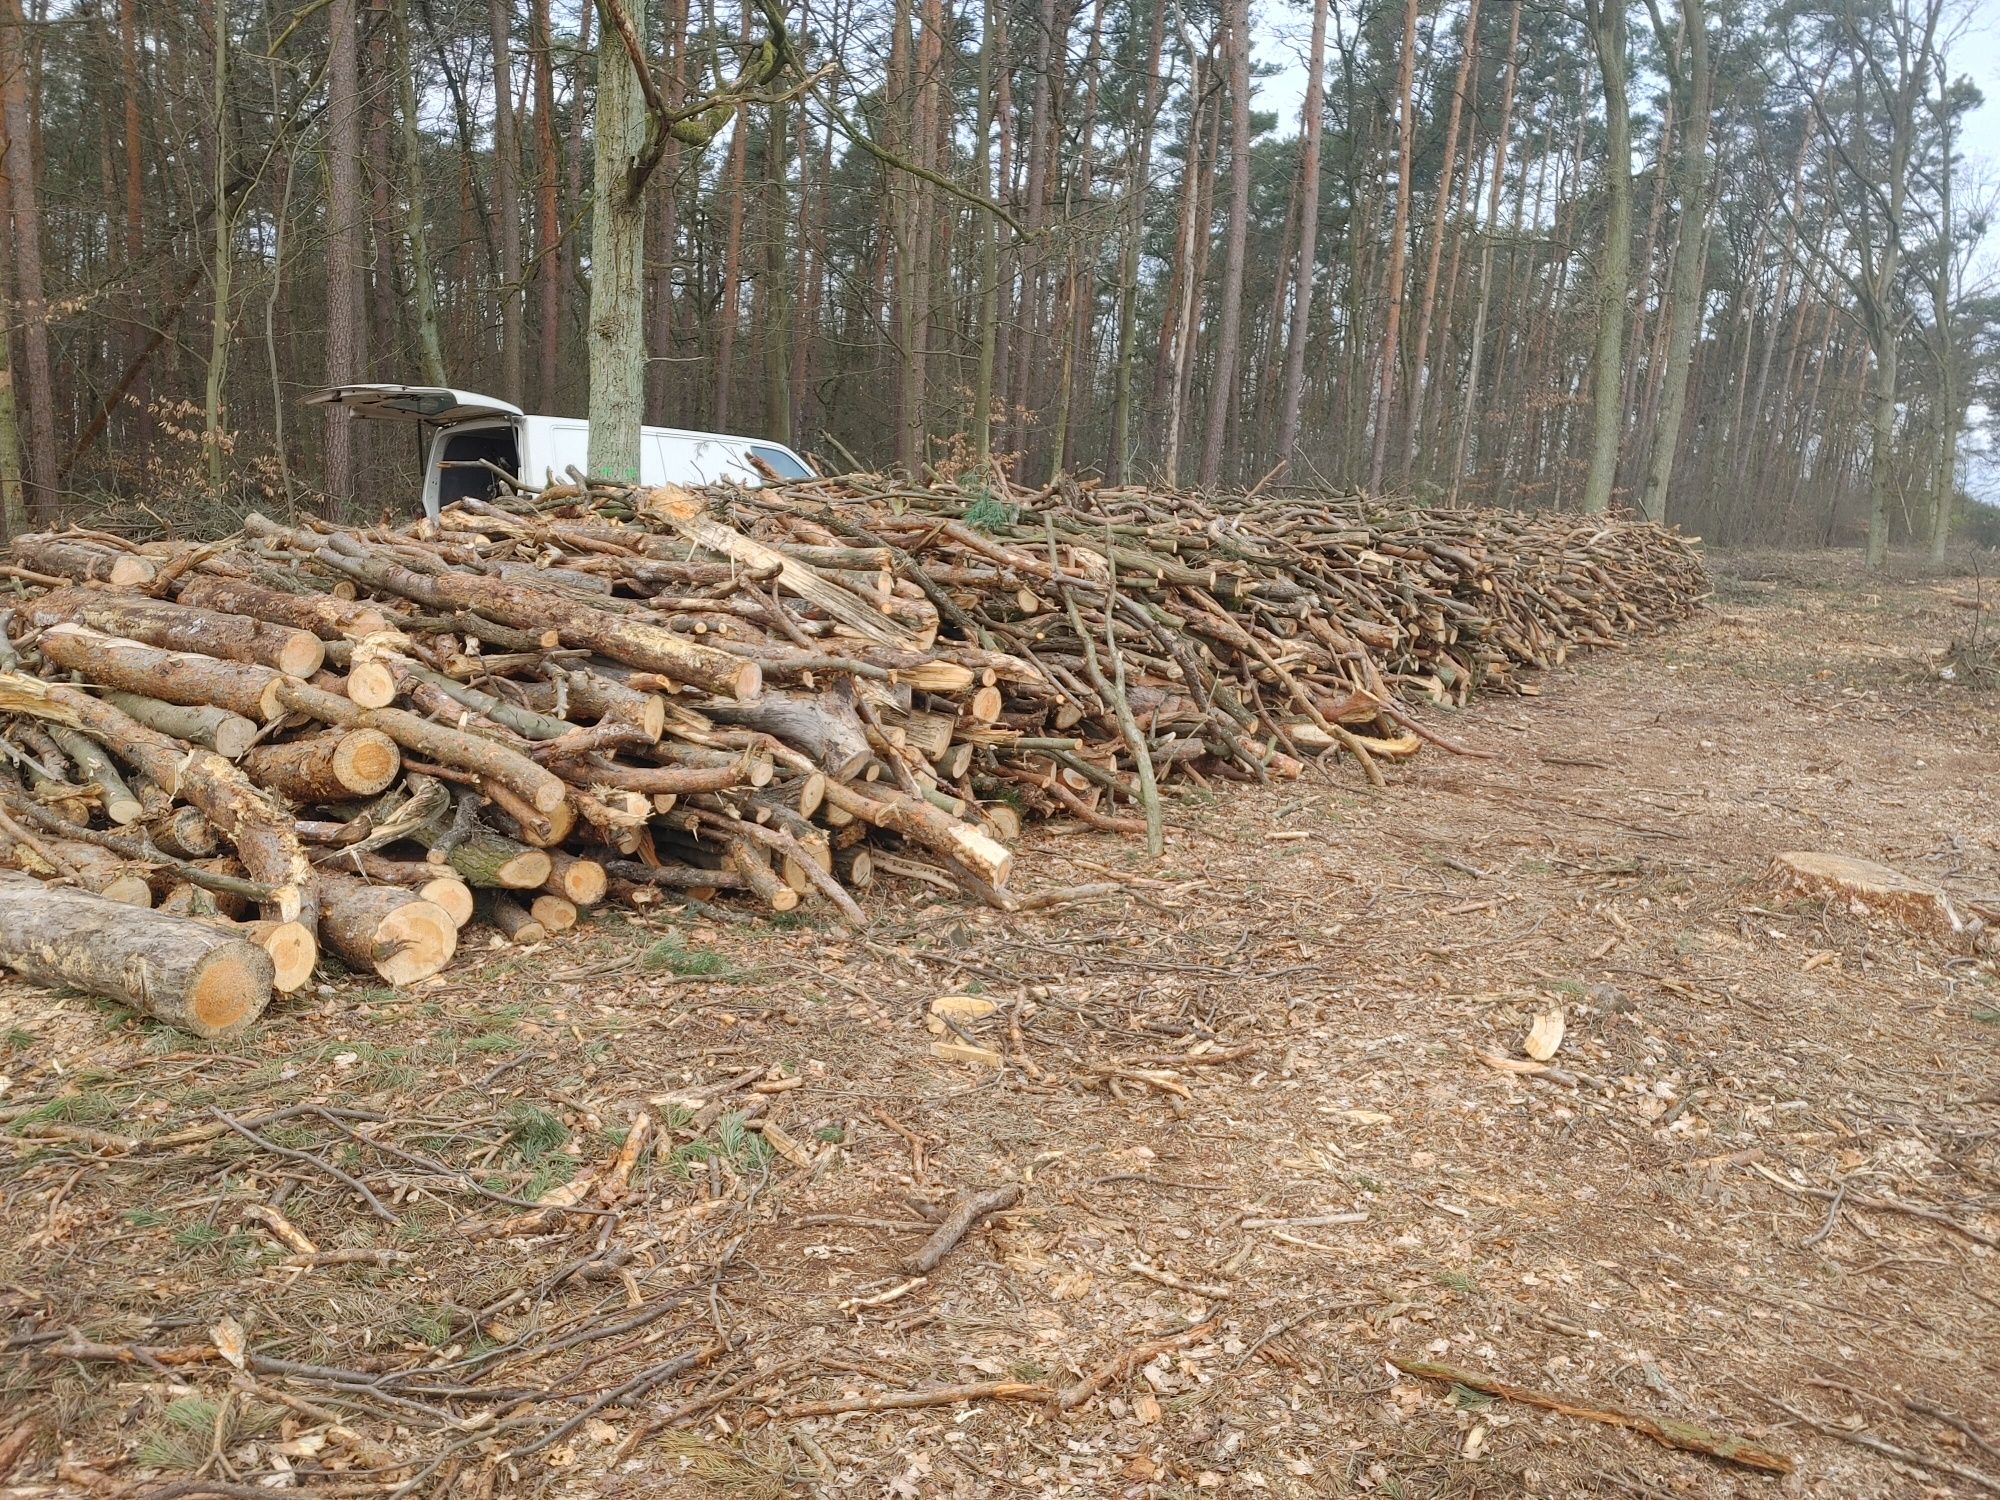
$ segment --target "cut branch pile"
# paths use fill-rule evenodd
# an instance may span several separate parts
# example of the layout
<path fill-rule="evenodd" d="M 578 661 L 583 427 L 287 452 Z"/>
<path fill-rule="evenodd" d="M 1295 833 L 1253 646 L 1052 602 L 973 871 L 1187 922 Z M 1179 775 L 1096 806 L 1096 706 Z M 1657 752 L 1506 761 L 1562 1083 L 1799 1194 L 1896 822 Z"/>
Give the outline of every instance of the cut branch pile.
<path fill-rule="evenodd" d="M 268 953 L 279 990 L 305 983 L 321 947 L 396 984 L 438 972 L 471 919 L 528 943 L 574 924 L 579 907 L 740 893 L 776 912 L 812 898 L 859 926 L 853 892 L 881 874 L 917 879 L 1013 910 L 1050 899 L 1014 895 L 1008 882 L 1021 816 L 1069 816 L 1159 844 L 1161 782 L 1289 779 L 1344 753 L 1371 779 L 1437 737 L 1412 712 L 1423 701 L 1461 703 L 1477 687 L 1533 692 L 1522 672 L 1687 616 L 1705 591 L 1705 571 L 1689 542 L 1657 527 L 1578 517 L 1395 509 L 1348 498 L 1229 498 L 1127 490 L 919 488 L 858 475 L 710 494 L 571 484 L 453 506 L 437 526 L 341 529 L 253 517 L 229 544 L 132 543 L 95 531 L 20 538 L 0 615 L 0 863 L 61 887 L 47 899 L 152 906 Z M 94 986 L 175 1019 L 257 1011 L 166 994 L 161 970 L 32 958 L 0 932 L 0 963 Z M 198 967 L 254 985 L 259 966 L 236 958 Z"/>

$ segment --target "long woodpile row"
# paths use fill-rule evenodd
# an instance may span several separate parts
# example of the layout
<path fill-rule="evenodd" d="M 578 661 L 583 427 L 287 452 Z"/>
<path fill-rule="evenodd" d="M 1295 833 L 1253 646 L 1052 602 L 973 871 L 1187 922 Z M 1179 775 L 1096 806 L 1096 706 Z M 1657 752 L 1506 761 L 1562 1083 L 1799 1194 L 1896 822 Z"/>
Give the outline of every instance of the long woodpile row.
<path fill-rule="evenodd" d="M 1331 755 L 1350 756 L 1370 779 L 1435 736 L 1413 710 L 1494 684 L 1532 691 L 1519 672 L 1687 615 L 1706 586 L 1689 544 L 1660 528 L 1570 517 L 1383 509 L 1348 500 L 938 488 L 851 476 L 711 494 L 566 485 L 453 506 L 437 526 L 344 529 L 255 518 L 225 544 L 132 543 L 98 532 L 20 538 L 0 598 L 0 862 L 0 957 L 0 964 L 117 997 L 202 1033 L 231 1030 L 310 976 L 322 948 L 397 985 L 438 972 L 473 919 L 526 943 L 574 923 L 581 907 L 736 894 L 779 912 L 811 898 L 859 926 L 853 892 L 884 874 L 930 882 L 1014 910 L 1061 895 L 1013 893 L 1009 846 L 1024 816 L 1064 815 L 1158 841 L 1160 781 L 1291 778 Z"/>

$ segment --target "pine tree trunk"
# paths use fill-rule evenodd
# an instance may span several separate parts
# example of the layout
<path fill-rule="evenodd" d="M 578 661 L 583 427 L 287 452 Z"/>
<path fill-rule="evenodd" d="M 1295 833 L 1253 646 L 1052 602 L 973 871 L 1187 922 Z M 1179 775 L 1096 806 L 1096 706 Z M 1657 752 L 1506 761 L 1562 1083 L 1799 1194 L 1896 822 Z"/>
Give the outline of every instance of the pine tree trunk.
<path fill-rule="evenodd" d="M 328 202 L 326 322 L 327 380 L 331 386 L 353 382 L 360 377 L 357 342 L 362 274 L 361 237 L 361 138 L 356 0 L 330 0 L 327 105 Z M 327 408 L 325 479 L 329 518 L 338 519 L 347 511 L 354 493 L 353 432 L 348 415 L 336 406 Z"/>
<path fill-rule="evenodd" d="M 128 365 L 139 358 L 148 338 L 142 322 L 146 316 L 148 269 L 144 232 L 145 221 L 137 12 L 137 0 L 119 0 L 124 166 L 124 265 L 129 284 L 122 354 Z M 138 414 L 137 430 L 143 447 L 150 442 L 152 425 L 148 382 L 143 367 L 129 389 L 128 398 Z"/>
<path fill-rule="evenodd" d="M 1113 487 L 1125 483 L 1131 456 L 1132 381 L 1137 354 L 1137 315 L 1141 242 L 1144 233 L 1154 133 L 1160 104 L 1162 55 L 1166 5 L 1155 4 L 1147 53 L 1146 80 L 1140 115 L 1127 153 L 1131 164 L 1127 187 L 1129 206 L 1124 220 L 1120 262 L 1117 342 L 1115 357 L 1112 431 L 1106 479 Z"/>
<path fill-rule="evenodd" d="M 1324 107 L 1324 52 L 1330 0 L 1315 0 L 1308 63 L 1309 71 L 1303 113 L 1299 230 L 1289 334 L 1286 346 L 1276 460 L 1288 465 L 1295 452 L 1300 424 L 1306 349 L 1309 336 L 1312 290 L 1317 261 L 1321 148 Z"/>
<path fill-rule="evenodd" d="M 530 45 L 533 55 L 535 102 L 536 209 L 537 363 L 536 402 L 545 413 L 557 411 L 562 267 L 558 153 L 554 114 L 553 45 L 549 0 L 532 0 Z M 539 483 L 544 475 L 525 476 Z"/>
<path fill-rule="evenodd" d="M 1235 391 L 1248 228 L 1250 182 L 1252 174 L 1249 67 L 1251 45 L 1249 0 L 1234 0 L 1230 8 L 1231 192 L 1214 363 L 1204 446 L 1199 474 L 1202 488 L 1213 488 L 1220 480 L 1226 427 Z"/>
<path fill-rule="evenodd" d="M 1445 131 L 1443 153 L 1436 190 L 1436 202 L 1413 349 L 1411 389 L 1405 423 L 1406 434 L 1403 450 L 1403 472 L 1406 479 L 1415 460 L 1422 407 L 1430 384 L 1429 346 L 1451 204 L 1460 121 L 1466 102 L 1470 70 L 1477 53 L 1477 28 L 1480 0 L 1469 0 L 1459 61 Z"/>
<path fill-rule="evenodd" d="M 1593 378 L 1589 467 L 1581 507 L 1586 513 L 1604 513 L 1609 507 L 1617 474 L 1623 414 L 1620 401 L 1623 366 L 1624 328 L 1630 266 L 1632 209 L 1625 11 L 1623 0 L 1584 0 L 1587 26 L 1600 63 L 1607 117 L 1604 177 L 1607 199 L 1606 225 L 1598 259 L 1597 329 L 1592 362 Z"/>
<path fill-rule="evenodd" d="M 408 0 L 393 0 L 394 47 L 405 177 L 403 197 L 406 229 L 412 272 L 411 288 L 419 354 L 427 384 L 449 386 L 439 322 L 438 294 L 430 260 L 427 210 L 411 46 L 406 11 Z"/>
<path fill-rule="evenodd" d="M 29 510 L 39 524 L 53 524 L 58 510 L 58 473 L 53 411 L 56 394 L 51 362 L 47 306 L 44 295 L 42 233 L 34 144 L 35 121 L 29 98 L 26 26 L 20 0 L 4 0 L 0 7 L 0 104 L 4 102 L 5 144 L 4 167 L 11 199 L 16 296 L 13 310 L 21 333 L 24 385 L 16 388 L 16 408 L 25 413 L 25 485 Z"/>
<path fill-rule="evenodd" d="M 524 400 L 524 298 L 519 185 L 519 143 L 513 109 L 513 69 L 511 55 L 512 10 L 507 0 L 489 0 L 488 15 L 494 78 L 494 195 L 497 210 L 501 283 L 502 397 L 518 404 Z"/>
<path fill-rule="evenodd" d="M 1640 509 L 1649 520 L 1664 521 L 1685 406 L 1692 355 L 1705 293 L 1708 198 L 1708 148 L 1712 107 L 1712 86 L 1705 15 L 1701 0 L 1683 0 L 1682 13 L 1687 59 L 1686 92 L 1690 102 L 1682 128 L 1675 174 L 1680 210 L 1679 242 L 1672 273 L 1670 320 L 1659 412 Z"/>
<path fill-rule="evenodd" d="M 981 211 L 977 218 L 977 321 L 974 384 L 970 416 L 975 462 L 983 483 L 991 452 L 993 394 L 998 313 L 997 258 L 998 224 L 992 215 Z M 994 91 L 996 67 L 995 0 L 984 0 L 978 68 L 977 121 L 975 131 L 974 191 L 982 195 L 993 195 L 990 149 L 996 110 Z"/>
<path fill-rule="evenodd" d="M 735 344 L 738 331 L 748 126 L 748 115 L 740 105 L 735 111 L 724 182 L 728 221 L 717 313 L 714 425 L 718 431 L 729 431 L 733 403 Z M 747 43 L 749 32 L 749 8 L 746 2 L 742 16 L 742 40 Z"/>
<path fill-rule="evenodd" d="M 1414 146 L 1414 68 L 1419 0 L 1407 0 L 1398 83 L 1399 119 L 1396 198 L 1389 245 L 1389 260 L 1384 279 L 1385 318 L 1372 420 L 1373 438 L 1367 487 L 1370 492 L 1379 490 L 1385 466 L 1391 412 L 1400 358 L 1400 328 L 1405 298 L 1403 273 L 1407 248 Z"/>
<path fill-rule="evenodd" d="M 48 985 L 73 987 L 116 1000 L 205 1039 L 231 1035 L 253 1022 L 269 1004 L 274 978 L 270 955 L 234 933 L 198 922 L 137 909 L 133 905 L 10 872 L 0 872 L 0 964 Z"/>
<path fill-rule="evenodd" d="M 228 363 L 233 260 L 233 211 L 227 193 L 230 151 L 228 20 L 225 6 L 218 0 L 210 8 L 210 27 L 213 37 L 213 111 L 210 122 L 213 138 L 215 212 L 214 247 L 211 265 L 211 324 L 205 388 L 203 438 L 210 494 L 219 496 L 223 487 L 224 438 L 222 405 Z"/>
<path fill-rule="evenodd" d="M 786 106 L 781 102 L 770 107 L 767 117 L 764 211 L 765 309 L 762 332 L 766 383 L 765 434 L 778 443 L 791 445 L 792 429 L 790 374 L 792 326 L 792 292 L 789 272 L 790 238 L 789 234 L 790 200 L 786 179 L 790 141 Z"/>

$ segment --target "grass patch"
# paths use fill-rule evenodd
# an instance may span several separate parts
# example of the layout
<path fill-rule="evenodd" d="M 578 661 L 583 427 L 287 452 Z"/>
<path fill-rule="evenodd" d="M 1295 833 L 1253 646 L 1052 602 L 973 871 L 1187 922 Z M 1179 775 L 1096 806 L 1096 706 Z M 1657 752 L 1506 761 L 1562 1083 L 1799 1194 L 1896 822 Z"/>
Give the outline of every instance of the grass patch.
<path fill-rule="evenodd" d="M 521 1161 L 532 1165 L 567 1141 L 569 1133 L 567 1125 L 556 1115 L 535 1105 L 523 1103 L 515 1105 L 508 1115 L 508 1141 Z"/>
<path fill-rule="evenodd" d="M 456 1326 L 449 1311 L 426 1303 L 411 1311 L 402 1321 L 401 1330 L 411 1338 L 432 1347 L 440 1347 L 450 1342 Z"/>
<path fill-rule="evenodd" d="M 685 947 L 677 936 L 668 936 L 657 941 L 647 948 L 641 958 L 641 967 L 650 971 L 671 973 L 677 977 L 728 977 L 734 974 L 734 968 L 724 956 L 704 950 Z"/>

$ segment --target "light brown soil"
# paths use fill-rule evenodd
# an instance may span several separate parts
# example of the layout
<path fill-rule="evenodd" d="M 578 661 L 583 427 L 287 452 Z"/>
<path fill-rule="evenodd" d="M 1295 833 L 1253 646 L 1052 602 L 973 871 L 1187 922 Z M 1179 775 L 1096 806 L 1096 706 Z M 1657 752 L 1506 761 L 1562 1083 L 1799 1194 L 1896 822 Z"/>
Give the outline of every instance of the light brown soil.
<path fill-rule="evenodd" d="M 1819 848 L 1881 861 L 1944 888 L 1968 914 L 2000 901 L 2000 698 L 1938 681 L 1932 656 L 1968 627 L 1965 580 L 1880 583 L 1841 563 L 1780 558 L 1724 574 L 1712 613 L 1667 637 L 1571 663 L 1523 698 L 1428 720 L 1492 760 L 1426 753 L 1371 796 L 1353 774 L 1175 801 L 1164 863 L 1106 834 L 1033 831 L 1018 868 L 1029 888 L 1132 876 L 1136 898 L 1004 919 L 916 888 L 874 889 L 866 939 L 808 925 L 594 921 L 530 954 L 472 951 L 432 986 L 297 996 L 247 1041 L 215 1052 L 91 1005 L 0 982 L 0 1107 L 29 1105 L 0 1136 L 0 1307 L 12 1326 L 0 1411 L 34 1427 L 14 1477 L 31 1495 L 298 1471 L 302 1493 L 616 1495 L 1974 1495 L 2000 1481 L 2000 982 L 1974 948 L 1778 894 L 1763 878 L 1775 852 Z M 1793 1456 L 1798 1473 L 1780 1481 L 1612 1429 L 1396 1374 L 1392 1357 L 1439 1359 L 1567 1399 L 1699 1424 Z M 787 1414 L 806 1402 L 972 1381 L 1066 1385 L 1125 1350 L 1215 1320 L 1072 1414 L 1001 1400 L 834 1418 Z M 664 1121 L 613 1215 L 477 1237 L 519 1212 L 422 1163 L 444 1160 L 514 1198 L 601 1166 L 637 1111 Z M 105 1344 L 205 1345 L 225 1315 L 243 1328 L 252 1377 L 213 1362 L 166 1371 L 53 1358 L 73 1328 Z M 1020 1205 L 974 1229 L 929 1278 L 873 1308 L 956 1193 L 1019 1182 Z M 260 1128 L 280 1156 L 233 1133 L 172 1150 L 118 1141 L 315 1101 L 382 1117 L 345 1123 L 417 1157 L 397 1156 L 305 1113 Z M 782 1155 L 728 1117 L 694 1133 L 699 1089 L 766 1066 L 803 1081 L 764 1096 Z M 933 1059 L 927 1002 L 953 992 L 1000 1002 L 965 1038 L 1007 1056 L 1001 1071 Z M 408 1265 L 300 1267 L 244 1207 L 272 1202 L 320 1246 L 405 1250 Z M 1537 1013 L 1561 1007 L 1567 1032 L 1547 1077 L 1505 1071 Z M 330 1176 L 329 1166 L 369 1183 L 393 1225 Z M 290 1375 L 257 1358 L 360 1371 Z M 648 1372 L 650 1389 L 590 1407 Z"/>

